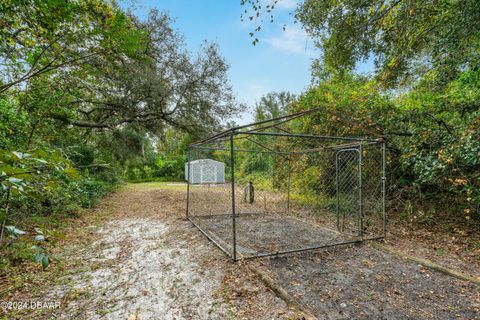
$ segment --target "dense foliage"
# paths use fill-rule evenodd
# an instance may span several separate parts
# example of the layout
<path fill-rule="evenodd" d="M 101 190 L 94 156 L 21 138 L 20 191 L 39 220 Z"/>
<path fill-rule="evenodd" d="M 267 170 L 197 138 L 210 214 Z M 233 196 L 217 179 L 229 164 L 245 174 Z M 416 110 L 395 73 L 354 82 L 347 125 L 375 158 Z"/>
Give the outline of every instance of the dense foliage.
<path fill-rule="evenodd" d="M 227 77 L 228 67 L 215 44 L 205 43 L 195 56 L 186 49 L 182 35 L 175 31 L 168 15 L 153 9 L 143 21 L 119 8 L 115 2 L 107 0 L 10 0 L 0 2 L 0 181 L 1 265 L 32 258 L 46 267 L 53 258 L 48 251 L 49 230 L 63 215 L 76 215 L 80 207 L 89 207 L 121 181 L 145 181 L 155 179 L 183 179 L 186 146 L 193 140 L 234 124 L 225 122 L 244 108 L 235 102 Z M 449 215 L 464 220 L 480 220 L 480 89 L 479 38 L 480 4 L 475 0 L 387 1 L 330 1 L 302 0 L 298 4 L 294 15 L 323 51 L 323 57 L 312 64 L 313 86 L 298 98 L 284 92 L 268 94 L 261 98 L 255 109 L 255 120 L 262 120 L 297 111 L 320 107 L 325 110 L 289 123 L 295 131 L 321 134 L 383 137 L 387 139 L 390 193 L 400 205 L 412 201 L 419 206 L 427 206 L 432 212 L 447 211 Z M 239 170 L 247 177 L 275 171 L 275 162 L 264 153 L 239 159 Z M 250 5 L 254 13 L 244 12 L 253 21 L 264 10 L 271 20 L 277 1 L 241 0 L 242 5 Z M 376 71 L 370 76 L 355 75 L 354 71 L 358 63 L 371 57 L 375 60 Z M 315 186 L 318 177 L 308 171 L 303 177 L 306 190 Z M 255 147 L 251 141 L 243 141 L 245 148 Z"/>
<path fill-rule="evenodd" d="M 1 249 L 9 254 L 2 256 L 1 264 L 24 259 L 32 256 L 46 268 L 50 260 L 46 247 L 48 235 L 47 229 L 61 216 L 75 214 L 80 207 L 89 207 L 122 180 L 147 180 L 156 177 L 180 179 L 178 167 L 183 166 L 183 148 L 192 136 L 203 135 L 222 127 L 225 120 L 242 109 L 235 103 L 227 77 L 228 67 L 215 44 L 204 43 L 196 56 L 186 50 L 182 36 L 171 27 L 172 22 L 168 15 L 154 10 L 143 20 L 124 11 L 110 0 L 13 0 L 0 2 L 0 173 L 1 195 L 0 199 Z"/>
<path fill-rule="evenodd" d="M 314 38 L 323 50 L 323 63 L 329 70 L 342 72 L 348 69 L 353 70 L 357 62 L 374 56 L 377 68 L 377 75 L 382 82 L 391 86 L 401 83 L 415 81 L 428 72 L 434 72 L 436 76 L 430 83 L 440 86 L 448 85 L 462 70 L 476 66 L 479 62 L 480 18 L 480 3 L 475 0 L 456 1 L 452 0 L 408 1 L 404 0 L 346 1 L 328 1 L 306 0 L 299 5 L 296 16 L 305 28 Z"/>
<path fill-rule="evenodd" d="M 398 96 L 386 93 L 376 81 L 361 77 L 343 77 L 341 81 L 331 80 L 325 81 L 305 94 L 294 106 L 295 110 L 301 110 L 319 106 L 325 107 L 325 112 L 308 118 L 300 128 L 306 132 L 340 135 L 386 137 L 389 148 L 389 168 L 392 197 L 402 193 L 402 202 L 409 198 L 426 201 L 438 210 L 448 211 L 469 219 L 474 215 L 479 219 L 480 199 L 480 164 L 479 160 L 480 148 L 480 113 L 477 105 L 478 97 L 474 97 L 479 90 L 478 71 L 470 71 L 462 74 L 442 92 L 433 92 L 428 89 L 428 80 L 424 80 L 413 90 Z M 445 207 L 447 198 L 450 206 Z M 391 204 L 397 207 L 401 202 Z"/>
<path fill-rule="evenodd" d="M 312 64 L 313 86 L 289 107 L 290 112 L 320 107 L 326 111 L 307 117 L 293 125 L 303 131 L 334 135 L 377 136 L 386 138 L 389 146 L 389 165 L 392 205 L 392 209 L 414 201 L 416 206 L 465 221 L 480 218 L 480 67 L 479 55 L 480 25 L 480 3 L 474 0 L 414 1 L 401 0 L 391 1 L 330 1 L 304 0 L 298 2 L 294 15 L 322 51 L 322 57 Z M 272 21 L 278 1 L 242 0 L 245 9 L 243 16 L 260 24 L 268 18 Z M 371 58 L 375 60 L 375 73 L 368 77 L 355 75 L 354 71 L 358 63 Z M 256 26 L 252 35 L 261 29 Z"/>

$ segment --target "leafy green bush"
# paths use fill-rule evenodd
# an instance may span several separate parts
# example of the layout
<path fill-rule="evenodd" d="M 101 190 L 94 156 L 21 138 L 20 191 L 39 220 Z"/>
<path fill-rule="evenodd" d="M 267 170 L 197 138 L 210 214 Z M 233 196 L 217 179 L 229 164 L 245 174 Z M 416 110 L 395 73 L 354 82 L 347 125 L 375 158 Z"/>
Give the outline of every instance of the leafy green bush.
<path fill-rule="evenodd" d="M 15 151 L 0 151 L 0 186 L 3 192 L 0 201 L 0 220 L 2 224 L 2 235 L 11 240 L 5 245 L 1 245 L 0 250 L 5 253 L 4 257 L 14 263 L 27 260 L 35 254 L 35 261 L 40 262 L 45 269 L 51 260 L 47 247 L 37 243 L 32 247 L 32 241 L 25 238 L 23 230 L 35 230 L 36 234 L 35 238 L 36 242 L 45 240 L 45 235 L 39 227 L 55 227 L 56 217 L 76 213 L 79 208 L 91 207 L 96 201 L 107 193 L 114 187 L 115 183 L 100 180 L 86 171 L 82 173 L 72 167 L 72 163 L 59 151 L 35 149 L 27 153 Z M 45 220 L 37 218 L 40 217 L 49 217 Z M 8 265 L 8 260 L 1 263 Z"/>
<path fill-rule="evenodd" d="M 480 96 L 480 70 L 471 70 L 463 73 L 441 91 L 432 91 L 428 77 L 421 81 L 416 87 L 404 94 L 392 96 L 374 81 L 368 78 L 355 76 L 338 80 L 334 78 L 323 82 L 303 95 L 293 106 L 293 111 L 322 107 L 326 110 L 294 121 L 290 125 L 301 131 L 328 135 L 351 136 L 383 136 L 387 138 L 388 154 L 387 164 L 390 177 L 390 192 L 400 192 L 403 198 L 430 200 L 431 205 L 443 206 L 432 211 L 450 211 L 467 219 L 475 217 L 480 218 L 480 114 L 478 103 Z M 306 172 L 302 184 L 308 189 L 315 188 L 314 177 Z M 451 205 L 447 208 L 437 200 L 449 198 Z"/>

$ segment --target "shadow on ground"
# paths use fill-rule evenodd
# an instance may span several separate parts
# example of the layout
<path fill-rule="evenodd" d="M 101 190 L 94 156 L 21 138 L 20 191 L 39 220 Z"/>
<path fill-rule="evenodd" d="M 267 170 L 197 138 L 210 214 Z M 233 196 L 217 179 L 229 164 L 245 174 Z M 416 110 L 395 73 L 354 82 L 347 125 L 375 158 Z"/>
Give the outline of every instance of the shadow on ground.
<path fill-rule="evenodd" d="M 362 244 L 339 247 L 256 261 L 259 267 L 270 274 L 276 281 L 321 319 L 478 319 L 480 315 L 480 294 L 478 286 L 426 268 Z"/>

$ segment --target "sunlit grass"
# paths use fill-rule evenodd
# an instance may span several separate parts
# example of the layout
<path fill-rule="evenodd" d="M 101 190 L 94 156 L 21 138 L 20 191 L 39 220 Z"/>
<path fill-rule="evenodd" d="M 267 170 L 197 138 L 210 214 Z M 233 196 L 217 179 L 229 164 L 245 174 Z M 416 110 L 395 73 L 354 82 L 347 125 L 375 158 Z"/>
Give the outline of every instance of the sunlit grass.
<path fill-rule="evenodd" d="M 180 182 L 144 182 L 140 183 L 128 183 L 125 188 L 136 188 L 134 189 L 143 188 L 152 188 L 168 190 L 182 191 L 186 191 L 187 187 L 186 183 Z"/>

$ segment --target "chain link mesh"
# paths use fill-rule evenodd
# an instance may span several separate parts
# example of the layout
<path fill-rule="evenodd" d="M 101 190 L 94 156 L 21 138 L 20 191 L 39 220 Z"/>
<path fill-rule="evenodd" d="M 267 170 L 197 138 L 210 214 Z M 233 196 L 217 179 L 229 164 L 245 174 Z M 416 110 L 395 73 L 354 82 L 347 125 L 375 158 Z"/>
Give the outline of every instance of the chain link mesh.
<path fill-rule="evenodd" d="M 188 190 L 188 217 L 197 227 L 231 257 L 244 258 L 263 256 L 304 250 L 359 241 L 383 236 L 385 228 L 384 195 L 384 143 L 349 139 L 300 137 L 292 135 L 244 134 L 235 136 L 232 147 L 228 136 L 209 143 L 191 146 L 189 150 L 189 161 L 208 159 L 223 163 L 225 180 L 214 183 L 190 183 Z"/>

